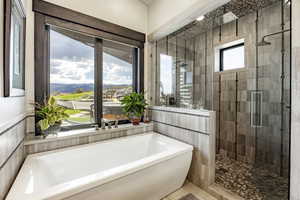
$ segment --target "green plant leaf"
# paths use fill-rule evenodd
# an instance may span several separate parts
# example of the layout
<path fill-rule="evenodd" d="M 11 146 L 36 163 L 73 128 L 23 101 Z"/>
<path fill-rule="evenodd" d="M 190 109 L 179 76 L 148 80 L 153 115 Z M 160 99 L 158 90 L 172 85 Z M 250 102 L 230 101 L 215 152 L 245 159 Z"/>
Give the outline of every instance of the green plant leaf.
<path fill-rule="evenodd" d="M 56 101 L 54 97 L 50 97 L 48 101 L 46 101 L 44 105 L 41 105 L 37 104 L 36 107 L 36 115 L 42 120 L 38 122 L 42 130 L 45 130 L 56 123 L 59 123 L 64 120 L 69 118 L 69 116 L 67 113 L 67 109 L 61 106 L 57 105 Z"/>
<path fill-rule="evenodd" d="M 47 130 L 50 126 L 47 119 L 43 119 L 45 120 L 40 120 L 38 123 L 42 131 Z"/>
<path fill-rule="evenodd" d="M 56 101 L 54 97 L 50 97 L 48 103 L 49 105 L 54 106 L 56 103 Z"/>
<path fill-rule="evenodd" d="M 146 101 L 143 94 L 141 93 L 136 93 L 134 92 L 130 94 L 125 96 L 120 100 L 123 107 L 123 110 L 128 117 L 133 116 L 141 117 L 142 116 L 147 105 Z"/>

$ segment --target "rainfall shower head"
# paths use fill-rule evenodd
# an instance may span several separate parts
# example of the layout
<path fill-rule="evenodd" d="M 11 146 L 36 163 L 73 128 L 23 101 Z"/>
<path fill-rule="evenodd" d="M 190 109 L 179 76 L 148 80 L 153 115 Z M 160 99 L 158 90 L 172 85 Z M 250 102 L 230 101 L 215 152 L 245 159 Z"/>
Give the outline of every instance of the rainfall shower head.
<path fill-rule="evenodd" d="M 273 36 L 279 34 L 285 33 L 286 32 L 290 32 L 291 30 L 292 29 L 287 29 L 285 30 L 284 30 L 277 32 L 266 35 L 262 38 L 262 41 L 257 43 L 257 46 L 264 46 L 271 45 L 271 42 L 266 41 L 265 39 L 268 37 Z"/>
<path fill-rule="evenodd" d="M 232 12 L 227 12 L 229 13 L 224 14 L 221 19 L 223 24 L 226 24 L 235 20 L 239 18 Z"/>
<path fill-rule="evenodd" d="M 263 38 L 262 41 L 257 43 L 257 46 L 266 46 L 271 45 L 271 42 L 264 41 L 266 40 Z"/>

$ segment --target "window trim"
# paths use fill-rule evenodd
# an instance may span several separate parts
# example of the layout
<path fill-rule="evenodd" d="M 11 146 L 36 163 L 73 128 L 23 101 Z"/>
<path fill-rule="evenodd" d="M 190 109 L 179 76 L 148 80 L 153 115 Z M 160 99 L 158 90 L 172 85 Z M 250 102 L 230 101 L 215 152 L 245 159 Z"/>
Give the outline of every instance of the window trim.
<path fill-rule="evenodd" d="M 20 0 L 4 0 L 4 47 L 5 51 L 3 52 L 4 60 L 4 65 L 3 69 L 4 77 L 4 94 L 3 92 L 4 97 L 8 97 L 12 96 L 17 97 L 26 95 L 24 91 L 25 89 L 25 61 L 26 29 L 26 13 L 23 4 Z M 23 91 L 16 94 L 12 94 L 11 78 L 10 74 L 11 68 L 10 58 L 11 50 L 11 28 L 12 16 L 11 18 L 14 1 L 15 1 L 18 10 L 23 19 L 23 44 L 21 48 L 22 48 L 22 55 L 23 59 L 21 60 L 23 67 L 23 85 L 24 89 L 19 89 Z"/>
<path fill-rule="evenodd" d="M 71 22 L 93 28 L 94 29 L 102 31 L 125 38 L 126 38 L 138 41 L 145 44 L 146 38 L 145 34 L 137 31 L 132 30 L 128 28 L 115 24 L 84 14 L 55 4 L 42 0 L 33 0 L 33 11 L 38 13 L 57 18 L 61 19 L 67 22 Z"/>
<path fill-rule="evenodd" d="M 39 12 L 35 12 L 35 103 L 42 103 L 49 97 L 50 85 L 50 36 L 49 25 L 57 26 L 63 28 L 75 31 L 84 34 L 89 35 L 96 38 L 95 47 L 95 51 L 102 51 L 103 47 L 103 40 L 110 40 L 134 47 L 133 66 L 133 90 L 136 92 L 144 92 L 144 43 L 140 38 L 141 35 L 145 36 L 146 35 L 140 32 L 135 40 L 131 38 L 120 36 L 118 31 L 123 29 L 122 27 L 116 28 L 116 33 L 108 33 L 96 27 L 92 27 L 85 25 L 66 21 L 59 16 L 55 17 L 43 14 Z M 103 83 L 102 71 L 103 65 L 103 56 L 97 53 L 95 57 L 95 83 L 98 87 L 95 86 L 95 97 L 98 95 L 102 97 Z M 64 129 L 69 130 L 92 127 L 90 126 L 96 125 L 100 126 L 103 113 L 102 112 L 102 98 L 95 98 L 95 109 L 96 116 L 98 116 L 94 123 L 64 127 Z M 82 20 L 86 19 L 89 16 L 67 9 L 48 3 L 45 4 L 49 6 L 48 13 L 54 9 L 52 8 L 67 10 L 66 12 L 76 14 Z M 127 31 L 132 32 L 131 37 L 135 35 L 138 32 L 127 29 Z M 128 120 L 121 120 L 118 124 L 128 123 Z M 34 0 L 35 6 L 37 2 L 45 2 L 38 0 Z M 98 25 L 102 23 L 103 21 L 99 19 Z M 40 134 L 36 127 L 36 135 Z M 106 21 L 103 25 L 108 25 Z M 39 121 L 36 116 L 35 121 Z M 96 18 L 92 19 L 96 21 Z"/>
<path fill-rule="evenodd" d="M 245 48 L 245 43 L 243 43 L 245 42 L 234 45 L 224 48 L 222 48 L 218 51 L 220 51 L 220 59 L 219 72 L 228 71 L 228 70 L 224 70 L 224 53 L 225 51 L 237 48 L 244 46 Z M 244 67 L 234 68 L 236 69 L 230 69 L 230 70 L 234 70 L 241 69 L 245 67 L 245 65 L 244 63 Z"/>

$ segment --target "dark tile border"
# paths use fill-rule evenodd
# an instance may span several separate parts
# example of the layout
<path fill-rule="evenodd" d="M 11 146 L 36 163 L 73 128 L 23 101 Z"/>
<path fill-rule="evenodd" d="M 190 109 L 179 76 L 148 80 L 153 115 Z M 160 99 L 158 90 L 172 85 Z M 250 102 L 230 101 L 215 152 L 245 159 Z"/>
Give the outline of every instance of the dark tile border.
<path fill-rule="evenodd" d="M 209 137 L 210 134 L 198 131 L 197 131 L 190 129 L 186 128 L 171 124 L 158 121 L 152 119 L 153 122 L 163 124 L 169 126 L 171 126 L 177 128 L 186 130 L 192 132 L 201 134 L 206 135 L 208 135 Z"/>
<path fill-rule="evenodd" d="M 16 147 L 10 154 L 3 163 L 0 167 L 0 169 L 1 171 L 3 167 L 7 164 L 10 159 L 16 152 L 20 147 L 22 145 L 23 145 L 25 139 L 24 137 Z"/>
<path fill-rule="evenodd" d="M 192 116 L 201 117 L 210 118 L 210 116 L 207 116 L 203 114 L 197 114 L 189 113 L 174 111 L 170 110 L 158 109 L 154 108 L 150 108 L 151 111 L 156 111 L 165 112 L 177 114 L 188 115 Z"/>
<path fill-rule="evenodd" d="M 16 122 L 12 125 L 6 129 L 4 131 L 0 132 L 0 136 L 1 136 L 7 132 L 12 129 L 20 123 L 28 118 L 33 117 L 35 116 L 33 115 L 28 115 L 26 116 L 25 116 L 21 119 Z"/>

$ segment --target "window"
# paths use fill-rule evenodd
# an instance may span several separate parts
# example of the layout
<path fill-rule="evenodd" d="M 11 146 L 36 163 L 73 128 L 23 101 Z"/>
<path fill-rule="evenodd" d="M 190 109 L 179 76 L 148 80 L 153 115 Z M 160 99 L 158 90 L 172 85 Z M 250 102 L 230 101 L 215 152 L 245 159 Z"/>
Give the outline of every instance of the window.
<path fill-rule="evenodd" d="M 61 29 L 51 26 L 50 31 L 50 95 L 55 97 L 59 105 L 67 108 L 67 113 L 71 116 L 63 122 L 63 126 L 70 126 L 84 124 L 90 124 L 95 122 L 93 115 L 94 111 L 94 70 L 95 66 L 94 61 L 94 39 L 90 37 L 74 32 Z"/>
<path fill-rule="evenodd" d="M 134 68 L 135 48 L 111 41 L 97 39 L 83 34 L 53 26 L 49 26 L 50 38 L 50 78 L 49 83 L 50 91 L 50 95 L 55 97 L 59 105 L 67 108 L 67 113 L 71 116 L 62 123 L 64 128 L 93 124 L 102 117 L 106 122 L 111 121 L 127 121 L 128 119 L 122 110 L 120 99 L 133 91 L 133 78 Z M 95 94 L 95 89 L 102 86 L 102 101 L 97 101 L 99 94 Z M 102 57 L 102 63 L 95 63 L 95 56 Z M 101 113 L 97 113 L 96 106 L 98 106 Z M 103 48 L 94 49 L 99 45 Z M 100 72 L 100 74 L 96 74 L 99 70 L 97 70 L 97 65 Z M 102 65 L 102 70 L 98 67 Z"/>
<path fill-rule="evenodd" d="M 63 130 L 90 127 L 96 125 L 101 126 L 101 120 L 112 121 L 119 120 L 120 124 L 130 122 L 122 111 L 120 100 L 123 96 L 133 91 L 139 92 L 143 92 L 144 56 L 144 50 L 145 34 L 138 32 L 73 11 L 50 3 L 46 5 L 42 4 L 41 1 L 36 1 L 34 6 L 35 18 L 35 103 L 43 104 L 52 94 L 57 100 L 58 104 L 66 108 L 70 117 L 63 122 Z M 39 135 L 40 133 L 37 129 L 35 134 Z M 69 16 L 76 16 L 75 20 Z M 36 117 L 36 121 L 40 120 Z"/>
<path fill-rule="evenodd" d="M 172 57 L 164 54 L 160 54 L 160 95 L 164 97 L 169 95 L 169 96 L 173 94 L 172 88 L 173 86 L 172 76 L 173 72 L 173 62 Z"/>
<path fill-rule="evenodd" d="M 226 48 L 220 49 L 220 71 L 232 70 L 242 68 L 246 67 L 245 66 L 245 54 L 244 43 L 242 43 L 237 45 L 228 47 Z"/>
<path fill-rule="evenodd" d="M 122 98 L 133 91 L 133 70 L 134 48 L 124 45 L 109 41 L 104 40 L 103 43 L 103 101 L 103 119 L 106 121 L 117 120 L 121 121 L 124 120 L 128 120 L 126 116 L 123 112 L 120 100 Z"/>
<path fill-rule="evenodd" d="M 159 83 L 160 90 L 159 88 L 160 96 L 160 104 L 163 105 L 169 105 L 171 106 L 176 104 L 175 98 L 176 88 L 175 84 L 176 80 L 175 71 L 175 67 L 176 65 L 174 57 L 164 54 L 159 54 L 160 64 L 159 75 L 160 73 L 160 85 Z"/>

